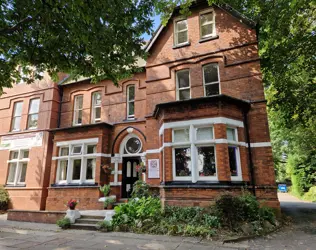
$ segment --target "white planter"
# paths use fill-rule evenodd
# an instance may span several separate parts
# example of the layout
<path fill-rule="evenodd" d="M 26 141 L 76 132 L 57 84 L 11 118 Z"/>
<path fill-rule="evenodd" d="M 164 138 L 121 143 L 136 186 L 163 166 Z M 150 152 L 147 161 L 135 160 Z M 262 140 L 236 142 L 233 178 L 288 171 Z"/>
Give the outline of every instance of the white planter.
<path fill-rule="evenodd" d="M 75 220 L 80 218 L 81 216 L 79 210 L 72 210 L 68 209 L 66 212 L 66 214 L 65 218 L 69 218 L 69 219 L 71 223 L 71 224 L 75 223 Z"/>
<path fill-rule="evenodd" d="M 115 213 L 115 211 L 113 210 L 109 210 L 107 211 L 106 211 L 104 220 L 109 221 L 111 221 L 113 216 Z"/>
<path fill-rule="evenodd" d="M 116 201 L 116 195 L 112 195 L 110 196 L 98 198 L 100 199 L 97 201 L 102 202 L 103 202 L 111 198 L 114 198 Z"/>

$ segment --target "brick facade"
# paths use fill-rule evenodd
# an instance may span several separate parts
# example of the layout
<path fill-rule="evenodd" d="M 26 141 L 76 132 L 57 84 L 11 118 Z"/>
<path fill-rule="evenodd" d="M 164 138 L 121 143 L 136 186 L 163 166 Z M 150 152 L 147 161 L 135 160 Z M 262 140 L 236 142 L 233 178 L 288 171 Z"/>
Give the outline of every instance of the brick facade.
<path fill-rule="evenodd" d="M 238 195 L 244 187 L 255 193 L 259 200 L 266 202 L 270 206 L 278 208 L 279 204 L 277 199 L 269 131 L 255 29 L 247 25 L 230 13 L 220 8 L 214 7 L 216 32 L 217 36 L 205 41 L 200 41 L 200 12 L 210 7 L 204 4 L 199 4 L 192 9 L 192 14 L 187 18 L 189 43 L 181 47 L 174 47 L 174 21 L 178 16 L 176 12 L 167 25 L 159 31 L 148 47 L 149 56 L 142 71 L 131 78 L 120 82 L 117 88 L 108 79 L 92 85 L 88 80 L 59 85 L 61 93 L 55 83 L 43 91 L 43 112 L 39 119 L 39 129 L 45 129 L 43 147 L 31 147 L 25 187 L 8 187 L 12 200 L 12 207 L 19 209 L 28 209 L 65 210 L 65 204 L 68 199 L 75 198 L 79 200 L 78 209 L 102 209 L 97 201 L 102 195 L 99 191 L 99 186 L 110 183 L 112 187 L 112 194 L 116 195 L 118 200 L 122 197 L 127 167 L 123 160 L 131 157 L 148 165 L 148 160 L 159 159 L 159 177 L 149 179 L 148 166 L 145 179 L 152 187 L 160 190 L 160 195 L 164 204 L 189 206 L 208 206 L 219 194 L 228 191 Z M 173 129 L 183 126 L 194 132 L 202 124 L 212 127 L 214 136 L 211 141 L 216 157 L 216 174 L 209 180 L 198 177 L 198 181 L 183 181 L 175 180 L 175 166 Z M 91 139 L 96 144 L 94 181 L 88 183 L 82 182 L 60 185 L 57 180 L 59 162 L 63 159 L 60 155 L 60 145 L 69 145 L 70 151 L 74 145 Z M 11 102 L 26 95 L 25 103 L 32 97 L 27 94 L 31 86 L 16 86 L 0 99 L 0 106 L 1 132 L 3 136 L 9 133 L 12 114 L 12 105 L 7 106 L 7 99 Z M 205 98 L 203 80 L 203 67 L 213 62 L 218 65 L 220 94 Z M 229 143 L 226 130 L 231 127 L 236 128 L 238 140 L 234 145 L 237 151 L 240 176 L 236 178 L 231 177 L 229 154 Z M 177 101 L 176 72 L 184 69 L 189 70 L 191 100 Z M 101 123 L 92 124 L 92 97 L 95 92 L 101 92 Z M 127 90 L 130 85 L 135 86 L 135 111 L 133 119 L 127 119 Z M 73 126 L 74 108 L 74 99 L 79 95 L 83 95 L 82 110 L 82 122 L 80 126 Z M 130 155 L 126 150 L 127 138 L 136 137 L 142 146 L 140 151 Z M 0 168 L 0 183 L 6 184 L 8 150 L 0 151 L 3 161 Z M 109 166 L 113 169 L 110 177 L 104 173 L 101 166 Z M 26 199 L 15 199 L 21 191 Z M 66 158 L 71 162 L 77 156 L 73 155 Z M 85 162 L 89 155 L 84 155 L 81 159 Z M 32 95 L 40 95 L 39 90 Z M 24 117 L 21 124 L 26 125 Z M 25 109 L 22 114 L 28 114 Z M 71 169 L 73 163 L 68 163 Z"/>

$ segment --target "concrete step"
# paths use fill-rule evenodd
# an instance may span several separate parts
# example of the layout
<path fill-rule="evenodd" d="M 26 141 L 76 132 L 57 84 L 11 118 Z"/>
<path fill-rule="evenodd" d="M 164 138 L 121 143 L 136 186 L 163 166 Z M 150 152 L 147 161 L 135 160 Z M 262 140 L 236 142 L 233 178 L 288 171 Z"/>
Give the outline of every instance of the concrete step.
<path fill-rule="evenodd" d="M 80 219 L 89 219 L 100 220 L 104 220 L 104 216 L 96 215 L 81 215 Z"/>
<path fill-rule="evenodd" d="M 77 219 L 75 223 L 78 224 L 91 224 L 95 225 L 99 222 L 103 221 L 104 217 L 103 219 L 95 219 L 79 218 L 81 219 Z"/>
<path fill-rule="evenodd" d="M 70 229 L 83 230 L 97 231 L 98 230 L 96 226 L 96 224 L 80 224 L 74 223 L 76 224 L 72 224 L 70 227 Z"/>

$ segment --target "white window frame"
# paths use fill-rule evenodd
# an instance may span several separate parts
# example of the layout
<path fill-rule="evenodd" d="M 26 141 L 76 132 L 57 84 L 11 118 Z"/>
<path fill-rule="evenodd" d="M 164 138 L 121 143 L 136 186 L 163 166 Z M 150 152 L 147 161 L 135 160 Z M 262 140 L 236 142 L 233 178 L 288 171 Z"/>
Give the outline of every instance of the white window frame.
<path fill-rule="evenodd" d="M 83 111 L 83 95 L 77 95 L 75 96 L 74 97 L 74 109 L 73 120 L 73 124 L 74 126 L 78 126 L 82 125 L 82 122 L 81 123 L 77 123 L 79 116 L 79 112 L 82 111 L 81 116 L 81 121 L 82 121 Z M 82 108 L 77 108 L 77 104 L 78 100 L 81 96 L 82 100 Z"/>
<path fill-rule="evenodd" d="M 189 99 L 185 99 L 187 100 L 191 99 L 191 82 L 190 69 L 181 69 L 183 70 L 179 70 L 175 72 L 176 74 L 176 96 L 177 100 L 180 100 L 180 96 L 179 92 L 182 90 L 186 90 L 189 89 L 190 93 L 190 97 Z M 184 71 L 188 71 L 189 73 L 189 85 L 190 86 L 181 88 L 179 87 L 178 74 L 179 72 L 183 72 Z"/>
<path fill-rule="evenodd" d="M 210 125 L 196 126 L 191 125 L 184 127 L 177 127 L 172 130 L 172 144 L 171 142 L 172 150 L 173 174 L 173 180 L 178 181 L 192 181 L 194 184 L 198 181 L 218 181 L 218 173 L 216 153 L 216 146 L 214 136 L 214 128 L 212 124 L 208 124 Z M 216 172 L 216 176 L 199 176 L 197 167 L 198 153 L 197 147 L 214 147 L 215 163 Z M 182 177 L 176 176 L 175 148 L 182 148 L 184 147 L 190 147 L 191 157 L 191 177 Z M 202 127 L 212 127 L 213 139 L 209 140 L 197 140 L 197 129 Z M 185 142 L 174 142 L 174 131 L 183 129 L 189 129 L 189 141 Z"/>
<path fill-rule="evenodd" d="M 136 91 L 136 87 L 133 83 L 133 85 L 128 85 L 126 89 L 127 90 L 126 94 L 127 102 L 127 119 L 134 119 L 135 117 L 135 103 Z M 130 99 L 129 90 L 129 89 L 133 87 L 134 89 L 134 99 Z M 130 109 L 129 105 L 130 103 L 134 103 L 134 113 L 130 115 L 129 113 Z"/>
<path fill-rule="evenodd" d="M 40 102 L 40 98 L 33 98 L 35 99 L 31 99 L 29 105 L 29 110 L 27 124 L 27 128 L 28 130 L 37 129 L 38 127 L 39 126 L 34 127 L 30 127 L 29 123 L 30 121 L 30 117 L 33 115 L 37 115 L 37 123 L 39 119 Z M 38 108 L 37 112 L 35 112 L 31 113 L 32 103 L 34 101 L 35 101 L 38 100 L 39 102 Z"/>
<path fill-rule="evenodd" d="M 13 112 L 11 124 L 11 131 L 13 132 L 22 130 L 21 129 L 21 123 L 23 111 L 23 101 L 18 101 L 14 103 Z M 19 103 L 21 103 L 21 115 L 16 115 L 16 108 Z M 18 118 L 20 118 L 19 128 L 18 129 L 14 129 L 15 126 L 14 126 L 16 118 L 20 117 Z"/>
<path fill-rule="evenodd" d="M 189 42 L 188 24 L 188 22 L 186 18 L 180 18 L 182 17 L 175 19 L 174 22 L 174 46 L 180 46 L 186 44 L 190 43 Z M 183 32 L 186 31 L 187 33 L 187 41 L 180 43 L 178 41 L 178 33 Z M 178 27 L 177 23 L 182 21 L 186 21 L 186 24 L 187 28 L 179 31 L 178 28 Z"/>
<path fill-rule="evenodd" d="M 96 109 L 99 108 L 101 108 L 99 109 L 101 110 L 102 103 L 102 96 L 101 91 L 97 91 L 92 93 L 92 105 L 91 109 L 92 111 L 91 122 L 93 123 L 97 123 L 101 121 L 101 115 L 101 111 L 100 110 L 100 116 L 100 118 L 96 118 Z M 98 93 L 101 97 L 101 102 L 100 104 L 96 104 L 96 96 Z"/>
<path fill-rule="evenodd" d="M 212 8 L 213 9 L 208 9 L 200 12 L 199 15 L 200 32 L 200 38 L 201 40 L 213 37 L 217 36 L 216 35 L 216 26 L 215 17 L 216 15 L 214 9 Z M 208 22 L 209 23 L 204 24 L 203 26 L 209 25 L 213 25 L 213 33 L 203 36 L 202 35 L 202 27 L 201 16 L 210 13 L 214 14 L 213 15 L 213 20 Z"/>
<path fill-rule="evenodd" d="M 220 76 L 219 67 L 218 63 L 211 63 L 203 65 L 202 69 L 204 70 L 202 70 L 203 76 L 203 80 L 204 94 L 205 98 L 207 96 L 206 93 L 206 86 L 218 84 L 219 89 L 219 93 L 217 94 L 221 94 Z M 209 66 L 210 65 L 216 65 L 217 67 L 218 81 L 206 83 L 205 80 L 205 72 L 204 74 L 205 67 Z"/>
<path fill-rule="evenodd" d="M 28 163 L 30 159 L 29 158 L 21 158 L 21 157 L 25 151 L 28 151 L 30 154 L 30 152 L 29 148 L 23 148 L 25 149 L 12 150 L 9 152 L 11 157 L 11 152 L 18 152 L 18 156 L 17 159 L 10 159 L 7 161 L 8 165 L 8 172 L 7 177 L 6 184 L 12 186 L 24 186 L 26 182 L 21 182 L 19 181 L 21 177 L 22 169 L 24 163 Z M 16 163 L 16 168 L 13 182 L 8 182 L 8 180 L 10 168 L 11 163 Z M 25 178 L 26 180 L 26 175 Z"/>
<path fill-rule="evenodd" d="M 235 127 L 227 126 L 226 128 L 226 132 L 227 134 L 227 129 L 232 129 L 234 130 L 235 138 L 237 140 L 227 140 L 228 144 L 228 148 L 230 147 L 234 147 L 236 148 L 236 152 L 237 174 L 239 175 L 235 176 L 231 176 L 231 181 L 242 181 L 242 173 L 241 164 L 240 155 L 240 151 L 238 143 L 238 129 Z"/>
<path fill-rule="evenodd" d="M 80 144 L 79 145 L 77 141 L 72 143 L 70 142 L 67 146 L 64 142 L 63 144 L 59 146 L 59 156 L 54 158 L 58 161 L 57 168 L 56 179 L 55 183 L 59 185 L 76 184 L 94 184 L 95 182 L 96 166 L 94 168 L 93 173 L 94 179 L 91 179 L 87 180 L 86 177 L 87 168 L 87 164 L 86 164 L 88 159 L 92 159 L 96 160 L 99 155 L 97 152 L 90 154 L 87 153 L 87 150 L 88 146 L 95 145 L 97 148 L 97 143 L 87 142 L 82 143 Z M 73 180 L 72 178 L 74 162 L 75 159 L 80 159 L 81 161 L 80 179 L 78 180 Z M 66 180 L 59 180 L 60 173 L 61 169 L 60 164 L 63 160 L 68 160 Z M 61 149 L 68 147 L 69 149 L 69 154 L 66 156 L 61 156 Z M 81 151 L 80 155 L 79 153 L 74 154 L 73 152 L 73 148 L 77 146 L 81 146 Z"/>

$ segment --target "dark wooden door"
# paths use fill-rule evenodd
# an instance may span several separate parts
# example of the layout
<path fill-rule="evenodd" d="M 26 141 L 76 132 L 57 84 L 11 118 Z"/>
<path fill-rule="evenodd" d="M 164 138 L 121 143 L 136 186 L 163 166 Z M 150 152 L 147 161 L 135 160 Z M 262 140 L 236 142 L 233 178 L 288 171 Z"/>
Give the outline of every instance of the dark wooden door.
<path fill-rule="evenodd" d="M 140 178 L 138 178 L 138 174 L 136 171 L 136 167 L 139 163 L 140 162 L 139 158 L 123 158 L 123 163 L 122 182 L 122 198 L 129 198 L 131 197 L 131 193 L 133 188 L 133 184 Z"/>

